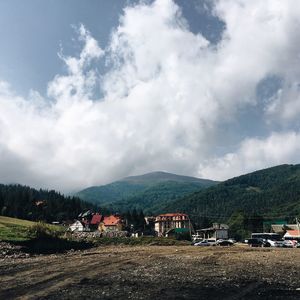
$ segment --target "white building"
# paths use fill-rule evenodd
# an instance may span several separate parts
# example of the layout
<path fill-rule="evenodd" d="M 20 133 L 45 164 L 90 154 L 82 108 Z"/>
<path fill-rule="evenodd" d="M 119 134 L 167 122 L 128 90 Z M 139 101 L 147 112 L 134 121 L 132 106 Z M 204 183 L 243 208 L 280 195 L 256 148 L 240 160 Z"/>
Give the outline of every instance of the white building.
<path fill-rule="evenodd" d="M 85 227 L 84 226 L 81 222 L 77 220 L 78 221 L 75 221 L 71 226 L 70 224 L 69 230 L 72 232 L 78 231 L 76 232 L 81 232 L 85 231 Z"/>
<path fill-rule="evenodd" d="M 191 231 L 191 224 L 189 218 L 187 214 L 179 213 L 168 213 L 166 214 L 162 214 L 156 217 L 155 222 L 155 230 L 158 234 L 159 236 L 163 236 L 167 234 L 167 232 L 171 230 L 172 229 L 178 229 L 187 228 Z"/>

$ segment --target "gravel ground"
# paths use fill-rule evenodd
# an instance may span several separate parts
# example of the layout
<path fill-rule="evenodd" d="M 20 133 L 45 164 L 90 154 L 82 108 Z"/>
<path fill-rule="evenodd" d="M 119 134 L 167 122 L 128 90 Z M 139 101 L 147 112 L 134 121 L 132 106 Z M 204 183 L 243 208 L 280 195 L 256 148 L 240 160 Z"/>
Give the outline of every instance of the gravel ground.
<path fill-rule="evenodd" d="M 70 252 L 64 254 L 23 257 L 5 256 L 0 257 L 0 299 L 169 299 L 300 299 L 300 249 L 249 248 L 240 246 L 228 247 L 157 246 L 141 246 L 137 247 L 123 246 L 93 248 L 89 250 Z"/>
<path fill-rule="evenodd" d="M 12 244 L 4 242 L 0 242 L 0 259 L 6 259 L 21 258 L 25 258 L 29 257 L 29 254 L 25 253 L 22 248 L 21 246 L 12 245 Z"/>

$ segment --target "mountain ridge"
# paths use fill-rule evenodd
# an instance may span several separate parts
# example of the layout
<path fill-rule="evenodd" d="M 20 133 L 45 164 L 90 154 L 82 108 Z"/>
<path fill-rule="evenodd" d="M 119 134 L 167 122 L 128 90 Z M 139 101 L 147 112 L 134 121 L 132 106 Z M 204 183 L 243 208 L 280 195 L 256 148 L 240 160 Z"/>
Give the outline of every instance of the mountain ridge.
<path fill-rule="evenodd" d="M 162 196 L 161 201 L 167 200 L 171 198 L 175 199 L 188 193 L 192 192 L 217 184 L 217 182 L 207 179 L 203 179 L 189 176 L 179 175 L 162 171 L 157 171 L 139 175 L 126 177 L 106 185 L 89 187 L 78 192 L 75 195 L 86 201 L 91 201 L 98 204 L 108 205 L 112 208 L 114 204 L 117 209 L 131 209 L 135 206 L 137 206 L 141 209 L 146 209 L 145 205 L 140 205 L 146 197 L 146 202 L 151 205 L 151 201 L 149 201 L 149 195 L 154 202 L 160 201 L 158 196 Z M 120 202 L 129 200 L 130 204 L 128 208 L 122 206 Z M 155 190 L 155 196 L 153 193 Z"/>
<path fill-rule="evenodd" d="M 151 172 L 139 175 L 129 176 L 117 181 L 130 181 L 139 182 L 145 180 L 164 181 L 172 181 L 193 182 L 216 182 L 216 181 L 208 179 L 204 179 L 190 176 L 176 174 L 163 171 L 154 171 L 156 172 Z"/>
<path fill-rule="evenodd" d="M 211 219 L 217 221 L 228 220 L 233 213 L 240 211 L 248 215 L 259 215 L 267 217 L 281 217 L 288 219 L 300 214 L 300 164 L 293 165 L 285 164 L 256 171 L 229 179 L 216 185 L 183 197 L 163 207 L 161 211 L 179 210 L 187 213 L 193 216 L 193 219 L 200 223 L 205 218 Z"/>

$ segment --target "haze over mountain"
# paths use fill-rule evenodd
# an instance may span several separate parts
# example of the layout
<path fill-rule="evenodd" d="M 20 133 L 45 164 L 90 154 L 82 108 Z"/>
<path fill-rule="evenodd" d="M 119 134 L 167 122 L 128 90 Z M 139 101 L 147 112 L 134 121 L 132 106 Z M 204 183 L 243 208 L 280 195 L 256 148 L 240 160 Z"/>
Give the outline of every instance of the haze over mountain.
<path fill-rule="evenodd" d="M 153 172 L 141 175 L 128 177 L 106 185 L 90 187 L 77 193 L 76 196 L 88 201 L 107 206 L 114 210 L 120 210 L 122 211 L 135 208 L 144 210 L 147 212 L 159 212 L 159 208 L 169 202 L 191 193 L 217 184 L 215 181 L 180 175 L 164 172 Z"/>

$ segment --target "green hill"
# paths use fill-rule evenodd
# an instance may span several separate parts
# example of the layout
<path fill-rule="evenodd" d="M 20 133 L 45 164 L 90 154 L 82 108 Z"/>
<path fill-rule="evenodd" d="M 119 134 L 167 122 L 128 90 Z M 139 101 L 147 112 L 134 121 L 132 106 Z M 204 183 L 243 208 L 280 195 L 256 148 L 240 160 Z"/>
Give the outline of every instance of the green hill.
<path fill-rule="evenodd" d="M 14 242 L 21 241 L 25 241 L 30 239 L 30 237 L 29 228 L 37 224 L 36 222 L 20 219 L 2 216 L 0 216 L 0 241 Z M 58 231 L 64 231 L 63 227 L 48 224 L 47 226 L 52 229 Z"/>
<path fill-rule="evenodd" d="M 135 208 L 145 210 L 146 213 L 151 212 L 155 213 L 160 211 L 160 208 L 171 201 L 178 199 L 186 195 L 210 186 L 217 184 L 218 183 L 210 180 L 178 175 L 164 172 L 154 172 L 138 176 L 133 176 L 102 186 L 97 186 L 88 188 L 77 193 L 76 195 L 82 199 L 106 206 L 116 211 L 124 211 Z"/>
<path fill-rule="evenodd" d="M 164 207 L 162 211 L 182 211 L 190 214 L 194 221 L 200 223 L 205 218 L 216 221 L 227 221 L 234 212 L 241 211 L 248 215 L 261 215 L 267 217 L 280 217 L 288 219 L 300 214 L 300 165 L 282 165 L 273 167 L 230 179 L 217 185 L 201 191 L 188 195 L 169 204 Z"/>

